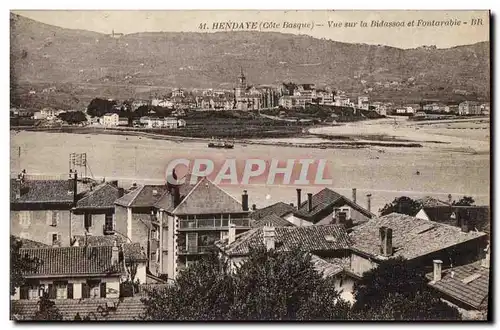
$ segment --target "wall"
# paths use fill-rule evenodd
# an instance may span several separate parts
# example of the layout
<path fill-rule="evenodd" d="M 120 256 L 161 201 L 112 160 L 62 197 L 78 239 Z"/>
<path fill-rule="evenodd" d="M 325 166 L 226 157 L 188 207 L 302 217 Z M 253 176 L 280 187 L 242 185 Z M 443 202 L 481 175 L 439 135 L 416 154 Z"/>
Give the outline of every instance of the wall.
<path fill-rule="evenodd" d="M 122 206 L 118 205 L 115 204 L 114 218 L 115 226 L 115 231 L 121 236 L 127 236 L 127 208 Z"/>
<path fill-rule="evenodd" d="M 139 263 L 137 269 L 136 280 L 138 279 L 141 284 L 144 283 L 146 283 L 146 263 L 145 261 Z"/>
<path fill-rule="evenodd" d="M 52 245 L 52 238 L 51 233 L 57 233 L 61 235 L 61 246 L 70 246 L 70 210 L 33 210 L 31 211 L 10 211 L 11 229 L 11 234 L 17 236 L 50 245 Z M 56 212 L 58 215 L 58 222 L 56 226 L 51 226 L 52 220 L 51 212 Z M 28 220 L 23 223 L 21 223 L 20 213 L 27 215 Z"/>
<path fill-rule="evenodd" d="M 103 230 L 103 226 L 105 223 L 105 214 L 92 214 L 92 226 L 88 228 L 88 233 L 95 236 L 100 236 L 104 235 Z M 85 235 L 86 230 L 84 226 L 84 214 L 74 214 L 73 212 L 71 219 L 71 232 L 72 236 L 77 235 Z"/>
<path fill-rule="evenodd" d="M 137 212 L 132 209 L 132 218 L 131 235 L 130 239 L 134 242 L 139 243 L 146 251 L 148 246 L 149 229 L 147 226 L 148 222 L 150 224 L 151 214 L 144 211 Z M 147 257 L 150 258 L 150 256 Z M 149 251 L 152 252 L 154 251 Z"/>
<path fill-rule="evenodd" d="M 290 215 L 285 217 L 286 220 L 290 222 L 296 226 L 310 226 L 314 224 L 310 222 L 299 218 L 292 214 Z"/>
<path fill-rule="evenodd" d="M 361 277 L 364 272 L 368 271 L 377 266 L 377 263 L 370 261 L 369 259 L 359 255 L 355 253 L 351 253 L 351 259 L 350 264 L 351 264 L 350 268 L 351 272 Z"/>
<path fill-rule="evenodd" d="M 353 293 L 354 288 L 354 284 L 355 282 L 353 278 L 340 274 L 340 275 L 336 277 L 334 282 L 335 288 L 340 294 L 341 298 L 351 303 L 351 305 L 355 301 Z"/>

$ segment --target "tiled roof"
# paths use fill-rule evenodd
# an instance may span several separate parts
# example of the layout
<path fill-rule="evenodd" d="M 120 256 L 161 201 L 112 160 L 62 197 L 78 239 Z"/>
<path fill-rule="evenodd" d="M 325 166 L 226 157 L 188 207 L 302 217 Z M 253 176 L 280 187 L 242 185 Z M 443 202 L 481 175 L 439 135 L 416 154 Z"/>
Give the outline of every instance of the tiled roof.
<path fill-rule="evenodd" d="M 116 200 L 115 203 L 116 204 L 127 207 L 152 207 L 160 198 L 166 190 L 166 185 L 139 185 L 136 189 Z"/>
<path fill-rule="evenodd" d="M 25 180 L 21 186 L 21 197 L 16 199 L 16 191 L 18 183 L 15 179 L 11 179 L 11 184 L 10 199 L 11 203 L 73 203 L 74 199 L 74 192 L 69 190 L 69 180 Z"/>
<path fill-rule="evenodd" d="M 123 245 L 124 255 L 126 259 L 133 258 L 137 260 L 147 260 L 147 256 L 145 254 L 142 250 L 140 243 L 131 243 L 124 237 L 117 235 L 109 235 L 101 236 L 87 235 L 87 245 L 95 247 L 98 246 L 112 246 L 116 241 L 117 245 Z M 85 246 L 85 235 L 75 235 L 74 237 L 77 241 L 79 246 Z"/>
<path fill-rule="evenodd" d="M 295 247 L 300 247 L 300 249 L 306 252 L 315 252 L 349 249 L 349 239 L 346 231 L 344 225 L 316 225 L 318 226 L 298 227 L 275 227 L 275 249 L 278 251 L 288 251 Z M 263 227 L 259 227 L 245 232 L 236 236 L 236 241 L 227 246 L 227 238 L 221 241 L 217 242 L 217 246 L 221 249 L 228 255 L 247 255 L 249 252 L 249 248 L 263 243 Z"/>
<path fill-rule="evenodd" d="M 174 210 L 173 198 L 170 191 L 169 190 L 165 190 L 165 191 L 162 195 L 154 205 L 157 208 L 162 209 L 166 211 L 171 212 Z M 191 184 L 187 178 L 185 182 L 185 183 L 181 185 L 178 186 L 181 199 L 181 201 L 184 199 L 195 186 L 195 184 Z"/>
<path fill-rule="evenodd" d="M 63 320 L 69 321 L 73 321 L 77 313 L 79 314 L 82 319 L 88 316 L 93 320 L 102 321 L 126 321 L 141 320 L 144 312 L 144 306 L 139 297 L 131 297 L 129 298 L 119 298 L 113 299 L 109 298 L 93 299 L 66 299 L 54 300 L 56 306 L 63 317 Z M 18 314 L 19 319 L 23 319 L 28 320 L 33 318 L 38 308 L 38 300 L 20 300 L 11 302 Z M 112 306 L 116 306 L 116 308 L 108 308 Z"/>
<path fill-rule="evenodd" d="M 286 220 L 274 214 L 270 214 L 260 219 L 253 222 L 252 227 L 254 228 L 268 226 L 278 227 L 293 226 L 293 224 Z"/>
<path fill-rule="evenodd" d="M 16 239 L 20 241 L 22 243 L 21 248 L 33 249 L 42 248 L 49 248 L 50 246 L 46 244 L 28 239 L 16 237 Z"/>
<path fill-rule="evenodd" d="M 114 208 L 114 203 L 119 197 L 119 191 L 117 187 L 109 183 L 104 183 L 94 188 L 92 191 L 87 191 L 77 202 L 76 208 Z"/>
<path fill-rule="evenodd" d="M 91 247 L 58 247 L 35 249 L 21 249 L 20 252 L 22 255 L 27 254 L 29 257 L 38 259 L 39 265 L 36 271 L 25 274 L 27 276 L 34 277 L 55 276 L 62 275 L 71 276 L 86 275 L 109 274 L 120 274 L 121 270 L 119 265 L 111 263 L 112 250 L 112 246 L 103 246 Z"/>
<path fill-rule="evenodd" d="M 321 258 L 313 254 L 311 257 L 311 261 L 315 270 L 322 274 L 323 277 L 326 278 L 332 276 L 334 276 L 340 273 L 344 270 L 344 265 L 339 263 L 334 262 L 330 262 L 324 258 Z"/>
<path fill-rule="evenodd" d="M 307 209 L 309 208 L 308 203 L 307 196 L 305 201 L 300 204 L 299 210 L 294 213 L 297 216 L 305 219 L 315 223 L 322 219 L 316 217 L 324 212 L 329 211 L 329 209 L 335 206 L 340 206 L 341 204 L 348 205 L 359 212 L 366 216 L 370 218 L 374 216 L 373 214 L 359 205 L 355 203 L 349 199 L 328 188 L 325 188 L 312 196 L 312 210 L 310 211 Z"/>
<path fill-rule="evenodd" d="M 490 231 L 490 211 L 488 206 L 435 206 L 431 207 L 425 207 L 423 208 L 429 220 L 456 226 L 458 225 L 457 219 L 451 219 L 452 212 L 456 214 L 459 212 L 467 212 L 469 216 L 469 224 L 472 229 L 476 228 L 477 230 L 482 231 L 489 233 Z"/>
<path fill-rule="evenodd" d="M 257 220 L 261 218 L 265 217 L 271 214 L 275 214 L 279 217 L 281 217 L 288 213 L 290 213 L 296 211 L 296 208 L 290 205 L 283 202 L 278 202 L 276 203 L 261 209 L 259 209 L 253 212 L 251 216 L 253 220 L 254 219 Z"/>
<path fill-rule="evenodd" d="M 433 282 L 433 273 L 426 274 L 426 277 L 431 281 L 429 285 L 439 291 L 459 301 L 476 309 L 486 309 L 488 304 L 489 284 L 489 275 L 490 269 L 481 266 L 481 261 L 477 261 L 473 263 L 447 269 L 442 271 L 442 279 L 436 282 Z"/>
<path fill-rule="evenodd" d="M 230 195 L 205 177 L 197 183 L 197 184 L 175 209 L 172 213 L 177 214 L 200 214 L 223 213 L 244 213 L 241 202 Z"/>
<path fill-rule="evenodd" d="M 350 235 L 353 249 L 376 257 L 380 255 L 380 247 L 379 228 L 383 226 L 391 228 L 393 232 L 393 257 L 401 256 L 407 259 L 412 259 L 478 238 L 486 235 L 485 233 L 473 231 L 462 232 L 460 228 L 444 224 L 421 219 L 403 214 L 393 213 L 385 216 L 372 219 L 366 223 L 354 228 Z"/>

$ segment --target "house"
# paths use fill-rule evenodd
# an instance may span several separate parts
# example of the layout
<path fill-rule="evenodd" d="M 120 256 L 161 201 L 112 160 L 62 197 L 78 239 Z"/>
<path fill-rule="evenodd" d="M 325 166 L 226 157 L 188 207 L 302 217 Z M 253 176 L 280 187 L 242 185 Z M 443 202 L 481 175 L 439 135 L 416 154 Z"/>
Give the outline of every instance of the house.
<path fill-rule="evenodd" d="M 238 78 L 238 82 L 235 89 L 235 108 L 239 110 L 256 110 L 261 108 L 261 92 L 253 86 L 248 86 L 246 81 L 247 80 L 242 70 Z"/>
<path fill-rule="evenodd" d="M 179 127 L 178 126 L 178 119 L 175 117 L 164 117 L 163 120 L 162 127 L 166 128 L 170 128 L 170 129 Z"/>
<path fill-rule="evenodd" d="M 489 301 L 490 253 L 489 248 L 484 259 L 463 265 L 442 270 L 442 260 L 433 260 L 433 271 L 426 274 L 426 277 L 431 281 L 427 284 L 444 300 L 458 308 L 464 319 L 480 319 L 487 315 Z"/>
<path fill-rule="evenodd" d="M 355 276 L 361 277 L 363 273 L 375 267 L 381 262 L 390 258 L 402 257 L 408 260 L 417 267 L 426 267 L 432 264 L 432 260 L 438 259 L 444 261 L 444 267 L 450 264 L 459 265 L 476 260 L 486 245 L 487 237 L 485 233 L 474 231 L 469 231 L 465 228 L 459 228 L 452 226 L 397 213 L 392 213 L 385 216 L 372 219 L 364 224 L 353 228 L 350 234 L 351 246 L 351 256 L 349 272 Z"/>
<path fill-rule="evenodd" d="M 120 279 L 126 273 L 123 261 L 123 250 L 120 254 L 120 247 L 116 246 L 107 246 L 55 247 L 32 249 L 20 249 L 20 253 L 38 261 L 36 268 L 23 274 L 27 284 L 16 289 L 16 293 L 11 300 L 37 299 L 43 294 L 48 294 L 49 299 L 84 299 L 107 298 L 118 298 L 120 294 Z"/>
<path fill-rule="evenodd" d="M 317 90 L 316 96 L 319 100 L 319 104 L 328 105 L 333 105 L 334 103 L 334 93 L 330 91 L 324 90 Z"/>
<path fill-rule="evenodd" d="M 172 91 L 172 97 L 179 97 L 184 98 L 185 96 L 185 91 L 181 89 L 180 89 L 177 88 Z"/>
<path fill-rule="evenodd" d="M 123 196 L 124 192 L 123 188 L 118 188 L 117 181 L 108 182 L 102 183 L 79 196 L 75 206 L 72 210 L 71 217 L 71 237 L 78 235 L 114 235 L 116 232 L 121 233 L 126 233 L 126 222 L 122 222 L 116 223 L 114 218 L 115 208 L 115 201 Z"/>
<path fill-rule="evenodd" d="M 24 172 L 19 175 L 17 179 L 11 179 L 10 210 L 11 234 L 26 239 L 37 241 L 52 246 L 70 246 L 71 230 L 70 226 L 71 220 L 71 209 L 76 205 L 77 199 L 77 172 L 70 173 L 70 177 L 66 180 L 40 180 L 28 179 Z"/>
<path fill-rule="evenodd" d="M 369 105 L 370 107 L 369 101 L 369 97 L 367 96 L 359 96 L 358 99 L 358 108 L 365 110 L 369 110 Z"/>
<path fill-rule="evenodd" d="M 356 203 L 356 189 L 353 189 L 353 196 L 351 200 L 328 188 L 325 188 L 316 194 L 308 193 L 306 201 L 302 202 L 301 189 L 297 189 L 297 202 L 298 208 L 281 217 L 298 226 L 317 225 L 336 223 L 345 224 L 350 227 L 364 223 L 376 215 L 370 212 L 371 195 L 367 195 L 368 210 Z"/>
<path fill-rule="evenodd" d="M 101 117 L 101 124 L 104 126 L 109 127 L 113 127 L 118 126 L 119 122 L 119 115 L 116 113 L 106 113 L 105 115 Z"/>
<path fill-rule="evenodd" d="M 252 222 L 252 228 L 265 227 L 263 226 L 276 227 L 281 227 L 294 226 L 294 225 L 281 217 L 280 217 L 275 214 L 270 214 L 258 220 Z"/>
<path fill-rule="evenodd" d="M 214 249 L 214 243 L 230 234 L 230 227 L 236 233 L 240 233 L 250 229 L 250 211 L 248 205 L 248 196 L 246 191 L 243 192 L 241 202 L 204 177 L 193 186 L 187 182 L 181 185 L 170 185 L 155 204 L 156 212 L 153 225 L 153 230 L 157 235 L 156 253 L 158 264 L 157 272 L 167 274 L 169 279 L 174 279 L 181 269 L 189 266 Z"/>
<path fill-rule="evenodd" d="M 461 115 L 480 115 L 481 113 L 481 106 L 479 102 L 473 101 L 465 101 L 461 103 L 460 102 L 458 109 L 458 114 Z"/>
<path fill-rule="evenodd" d="M 349 98 L 343 92 L 339 92 L 338 94 L 334 96 L 334 100 L 335 106 L 350 106 L 351 103 Z"/>
<path fill-rule="evenodd" d="M 186 127 L 186 121 L 183 119 L 178 119 L 177 123 L 177 127 Z"/>
<path fill-rule="evenodd" d="M 117 126 L 128 126 L 129 122 L 129 119 L 126 117 L 119 117 Z"/>
<path fill-rule="evenodd" d="M 252 247 L 263 246 L 269 250 L 273 249 L 278 252 L 289 252 L 296 248 L 311 255 L 313 267 L 325 277 L 330 276 L 334 277 L 336 287 L 341 293 L 342 298 L 352 301 L 353 280 L 343 274 L 349 259 L 349 238 L 344 225 L 324 225 L 305 227 L 271 227 L 267 226 L 255 228 L 236 236 L 232 227 L 228 237 L 216 243 L 222 258 L 228 261 L 232 270 L 246 260 Z"/>
<path fill-rule="evenodd" d="M 134 281 L 138 280 L 141 283 L 149 283 L 147 272 L 147 263 L 148 259 L 146 253 L 139 243 L 132 243 L 125 237 L 121 235 L 109 236 L 111 235 L 104 236 L 82 235 L 75 235 L 72 246 L 114 246 L 116 244 L 122 249 L 124 257 L 125 267 L 129 280 L 131 280 L 130 267 L 136 267 L 135 272 Z"/>
<path fill-rule="evenodd" d="M 131 105 L 131 109 L 132 111 L 136 111 L 139 107 L 144 106 L 149 106 L 150 102 L 149 100 L 134 100 Z"/>
<path fill-rule="evenodd" d="M 152 106 L 156 106 L 168 108 L 170 109 L 174 107 L 174 103 L 169 99 L 158 99 L 156 98 L 152 100 L 151 103 Z"/>

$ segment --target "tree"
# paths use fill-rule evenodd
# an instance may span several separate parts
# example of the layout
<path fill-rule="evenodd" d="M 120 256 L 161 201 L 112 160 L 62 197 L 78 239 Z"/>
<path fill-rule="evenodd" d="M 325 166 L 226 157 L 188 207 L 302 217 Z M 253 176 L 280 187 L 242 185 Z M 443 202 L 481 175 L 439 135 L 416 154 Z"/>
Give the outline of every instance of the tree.
<path fill-rule="evenodd" d="M 458 202 L 454 201 L 453 204 L 453 205 L 458 206 L 471 206 L 475 204 L 475 200 L 470 196 L 464 196 Z"/>
<path fill-rule="evenodd" d="M 46 321 L 62 320 L 63 318 L 57 307 L 56 307 L 54 302 L 49 299 L 47 294 L 44 294 L 38 302 L 38 311 L 35 313 L 34 320 L 48 320 Z"/>
<path fill-rule="evenodd" d="M 413 216 L 415 216 L 421 208 L 422 206 L 420 202 L 405 196 L 403 196 L 394 199 L 391 203 L 387 204 L 379 211 L 382 217 L 383 216 L 394 212 L 398 213 Z"/>
<path fill-rule="evenodd" d="M 58 118 L 59 118 L 69 124 L 78 124 L 84 122 L 86 122 L 87 119 L 84 113 L 80 111 L 71 111 L 67 112 L 59 113 Z"/>
<path fill-rule="evenodd" d="M 10 263 L 11 261 L 10 270 L 11 277 L 10 282 L 10 294 L 13 295 L 16 293 L 16 287 L 20 287 L 25 284 L 25 279 L 23 273 L 37 270 L 36 269 L 38 264 L 36 259 L 28 257 L 27 255 L 21 255 L 20 250 L 22 246 L 22 242 L 15 237 L 16 236 L 11 235 L 10 238 Z"/>
<path fill-rule="evenodd" d="M 461 318 L 457 309 L 441 301 L 429 288 L 423 272 L 413 267 L 403 258 L 388 259 L 375 268 L 363 274 L 363 278 L 354 285 L 354 294 L 356 301 L 353 306 L 349 319 L 358 320 L 457 320 Z"/>
<path fill-rule="evenodd" d="M 300 320 L 323 319 L 342 319 L 346 317 L 350 306 L 341 300 L 332 280 L 326 280 L 315 270 L 308 255 L 301 251 L 283 252 L 267 251 L 262 247 L 251 250 L 249 258 L 232 271 L 226 262 L 222 261 L 214 254 L 181 271 L 172 286 L 163 290 L 151 291 L 148 297 L 143 299 L 146 318 L 154 320 Z"/>
<path fill-rule="evenodd" d="M 113 107 L 118 103 L 114 100 L 111 101 L 107 100 L 98 98 L 94 98 L 89 104 L 87 108 L 87 114 L 93 117 L 100 117 L 109 112 L 113 112 Z"/>

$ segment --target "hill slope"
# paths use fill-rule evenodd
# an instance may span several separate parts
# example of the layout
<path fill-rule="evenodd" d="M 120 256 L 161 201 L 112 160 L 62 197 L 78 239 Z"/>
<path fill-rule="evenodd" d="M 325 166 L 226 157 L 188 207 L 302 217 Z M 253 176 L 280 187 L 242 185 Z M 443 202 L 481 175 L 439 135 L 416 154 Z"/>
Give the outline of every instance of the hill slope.
<path fill-rule="evenodd" d="M 310 82 L 322 85 L 330 85 L 338 89 L 361 93 L 368 88 L 372 97 L 381 99 L 398 98 L 454 98 L 457 90 L 466 91 L 473 98 L 475 93 L 482 98 L 489 99 L 490 67 L 488 42 L 445 49 L 422 48 L 405 50 L 391 47 L 360 44 L 351 44 L 288 34 L 261 32 L 221 32 L 208 34 L 196 33 L 136 33 L 117 39 L 95 32 L 65 29 L 40 23 L 11 13 L 11 70 L 14 92 L 22 85 L 35 83 L 72 84 L 76 86 L 93 86 L 98 95 L 105 89 L 108 94 L 139 91 L 138 86 L 164 86 L 233 88 L 240 66 L 247 72 L 249 84 L 271 84 L 283 81 Z M 77 99 L 80 92 L 74 92 Z"/>

